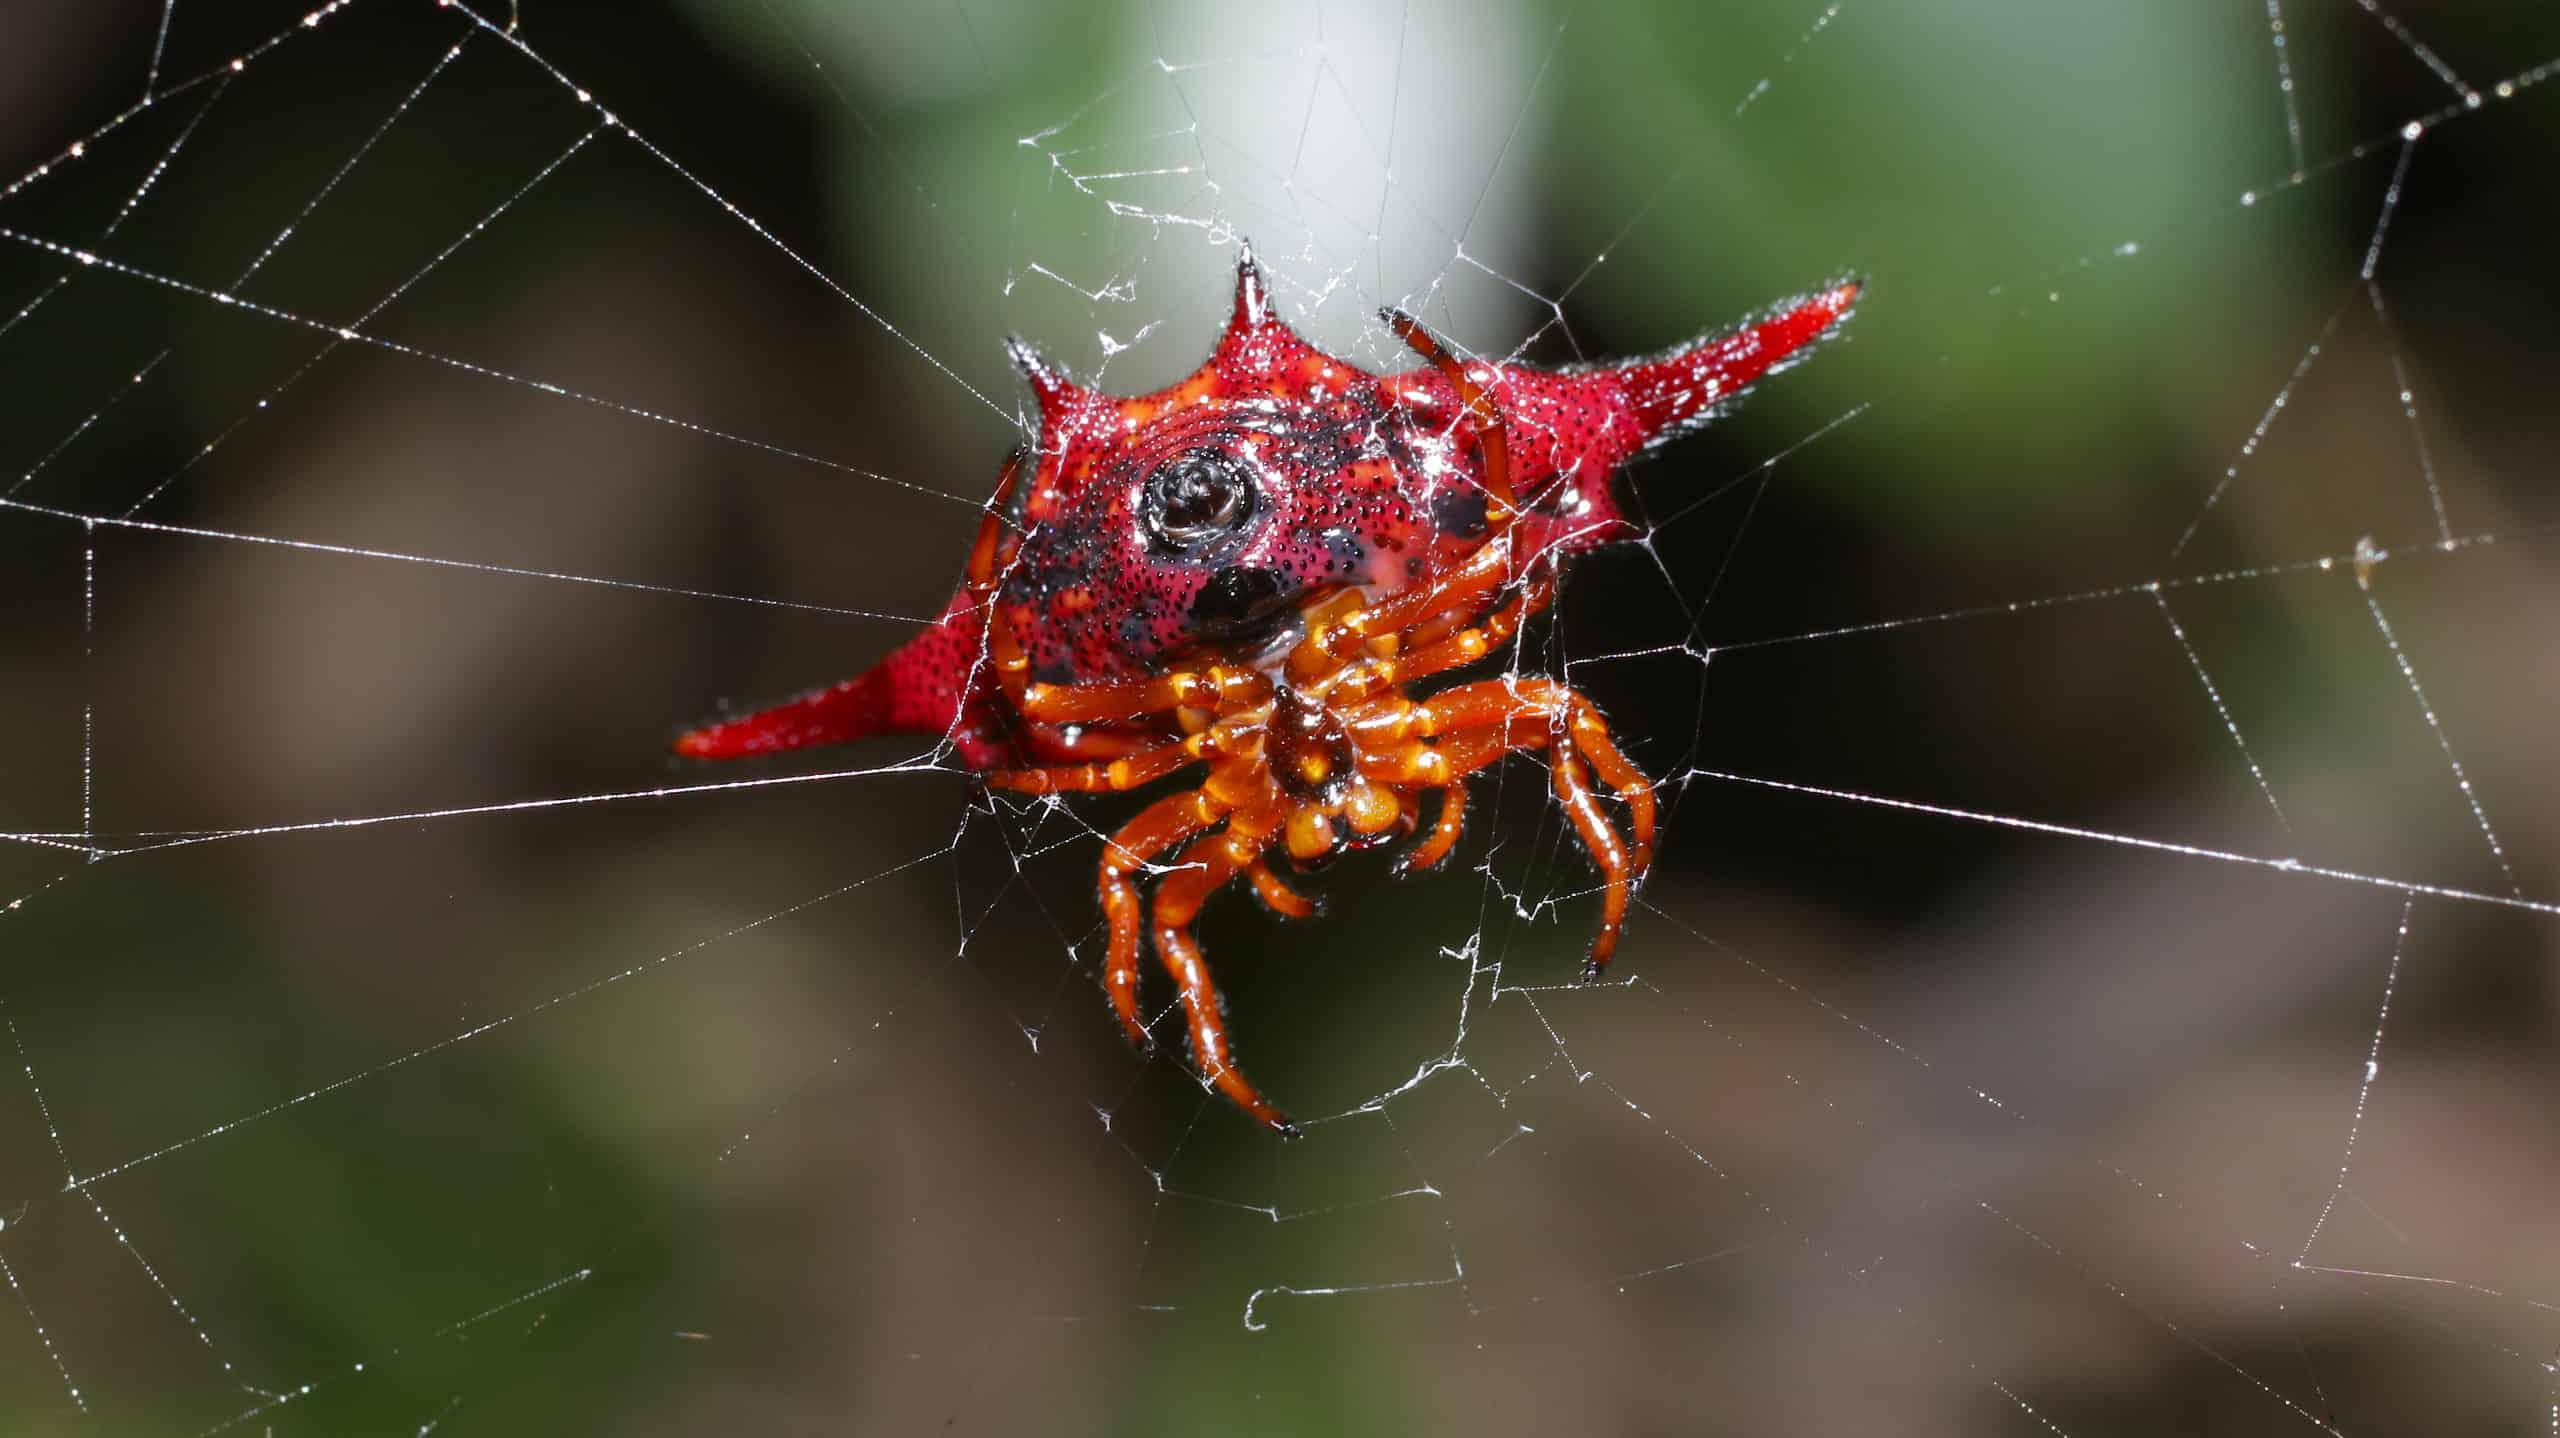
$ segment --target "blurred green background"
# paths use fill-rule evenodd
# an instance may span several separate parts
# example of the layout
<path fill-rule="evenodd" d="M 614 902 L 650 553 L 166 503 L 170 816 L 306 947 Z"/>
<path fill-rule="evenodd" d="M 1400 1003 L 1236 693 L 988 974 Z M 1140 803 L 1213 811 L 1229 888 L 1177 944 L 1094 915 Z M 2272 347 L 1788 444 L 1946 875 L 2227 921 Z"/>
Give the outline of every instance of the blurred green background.
<path fill-rule="evenodd" d="M 18 1072 L 0 1088 L 0 1432 L 1999 1432 L 2539 1432 L 2555 1403 L 2555 725 L 2550 241 L 2560 19 L 2537 7 L 2196 6 L 869 4 L 556 4 L 296 6 L 16 6 L 1 34 L 0 258 L 0 1007 Z M 1313 1128 L 1285 1149 L 1118 1044 L 1093 982 L 1093 839 L 1134 805 L 999 805 L 892 741 L 707 776 L 664 756 L 682 724 L 853 673 L 940 606 L 1022 410 L 1005 334 L 1123 392 L 1186 373 L 1208 346 L 1245 236 L 1304 333 L 1374 368 L 1405 363 L 1371 315 L 1399 302 L 1472 351 L 1559 363 L 1661 348 L 1851 269 L 1872 280 L 1850 338 L 1625 477 L 1654 534 L 1582 565 L 1530 659 L 1571 670 L 1678 798 L 1617 989 L 1565 992 L 1592 908 L 1538 784 L 1504 780 L 1451 875 L 1405 885 L 1357 863 L 1323 877 L 1330 917 L 1285 931 L 1231 898 L 1203 926 L 1253 1072 Z M 2448 898 L 1733 782 L 1733 774 L 2433 885 Z M 809 783 L 508 809 L 531 801 L 790 775 Z"/>

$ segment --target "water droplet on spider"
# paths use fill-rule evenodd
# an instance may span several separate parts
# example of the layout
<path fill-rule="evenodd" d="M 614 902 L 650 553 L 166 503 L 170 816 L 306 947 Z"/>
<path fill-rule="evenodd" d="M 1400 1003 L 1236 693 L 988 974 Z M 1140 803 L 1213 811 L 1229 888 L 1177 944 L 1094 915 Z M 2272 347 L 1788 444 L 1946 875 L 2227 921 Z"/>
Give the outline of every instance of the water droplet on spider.
<path fill-rule="evenodd" d="M 2368 1084 L 2373 1083 L 2378 1075 L 2378 1062 L 2369 1058 L 2365 1065 L 2364 1074 L 2364 1082 Z"/>

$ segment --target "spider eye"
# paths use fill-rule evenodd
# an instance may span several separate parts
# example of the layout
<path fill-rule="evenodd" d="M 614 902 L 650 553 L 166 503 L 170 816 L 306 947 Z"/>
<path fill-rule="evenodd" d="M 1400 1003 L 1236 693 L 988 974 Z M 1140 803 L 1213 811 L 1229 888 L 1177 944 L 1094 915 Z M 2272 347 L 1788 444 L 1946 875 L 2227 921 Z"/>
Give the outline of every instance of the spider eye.
<path fill-rule="evenodd" d="M 1246 465 L 1220 448 L 1207 447 L 1184 452 L 1158 468 L 1146 483 L 1141 506 L 1141 521 L 1150 539 L 1161 548 L 1184 551 L 1240 529 L 1253 513 L 1255 489 Z"/>

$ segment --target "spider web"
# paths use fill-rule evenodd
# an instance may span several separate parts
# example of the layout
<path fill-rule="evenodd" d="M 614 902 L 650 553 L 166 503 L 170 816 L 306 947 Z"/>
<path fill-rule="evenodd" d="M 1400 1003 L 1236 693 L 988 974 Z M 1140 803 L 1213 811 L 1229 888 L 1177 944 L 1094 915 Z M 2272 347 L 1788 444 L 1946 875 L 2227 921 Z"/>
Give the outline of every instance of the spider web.
<path fill-rule="evenodd" d="M 0 125 L 0 529 L 9 604 L 0 831 L 0 1409 L 24 1432 L 1248 1429 L 2560 1432 L 2560 1254 L 2552 1247 L 2555 853 L 2547 340 L 2555 23 L 2295 1 L 2184 16 L 1909 15 L 1847 1 L 1728 16 L 1628 9 L 1116 10 L 1091 23 L 977 2 L 926 19 L 817 6 L 568 9 L 342 0 L 311 10 L 170 2 L 27 18 Z M 1374 369 L 1410 362 L 1371 316 L 1400 303 L 1472 355 L 1562 363 L 1654 349 L 1852 266 L 1873 280 L 1849 339 L 1627 477 L 1645 538 L 1579 564 L 1555 612 L 1499 661 L 1587 688 L 1668 795 L 1667 844 L 1609 984 L 1571 984 L 1597 896 L 1531 758 L 1496 771 L 1450 874 L 1399 886 L 1360 862 L 1321 877 L 1328 916 L 1280 927 L 1228 895 L 1202 926 L 1250 1071 L 1309 1131 L 1283 1147 L 1204 1094 L 1178 1059 L 1126 1053 L 1097 995 L 1096 846 L 1134 805 L 985 795 L 933 744 L 882 742 L 733 771 L 664 759 L 676 723 L 851 673 L 939 609 L 1023 406 L 995 340 L 1013 330 L 1122 393 L 1196 364 L 1248 234 L 1298 329 Z"/>

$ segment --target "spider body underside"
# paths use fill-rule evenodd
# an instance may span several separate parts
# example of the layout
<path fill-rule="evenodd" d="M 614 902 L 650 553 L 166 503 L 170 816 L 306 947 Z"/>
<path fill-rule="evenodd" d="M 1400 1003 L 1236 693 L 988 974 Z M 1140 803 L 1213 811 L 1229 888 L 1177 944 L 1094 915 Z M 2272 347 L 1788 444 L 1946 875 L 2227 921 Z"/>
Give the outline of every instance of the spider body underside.
<path fill-rule="evenodd" d="M 1601 877 L 1602 913 L 1582 976 L 1604 972 L 1656 846 L 1656 796 L 1589 699 L 1552 678 L 1514 675 L 1412 691 L 1495 653 L 1553 598 L 1561 562 L 1573 552 L 1632 537 L 1608 484 L 1626 458 L 1702 420 L 1840 323 L 1862 287 L 1850 280 L 1777 308 L 1741 328 L 1645 361 L 1564 371 L 1460 362 L 1407 315 L 1384 318 L 1429 366 L 1382 378 L 1315 351 L 1277 319 L 1251 254 L 1240 260 L 1234 318 L 1207 366 L 1174 389 L 1123 400 L 1082 389 L 1018 342 L 1013 351 L 1041 406 L 1040 443 L 1008 460 L 944 617 L 861 677 L 768 710 L 687 733 L 678 752 L 705 758 L 761 753 L 889 731 L 939 732 L 990 787 L 1035 794 L 1131 791 L 1180 774 L 1190 783 L 1153 801 L 1105 842 L 1096 883 L 1107 936 L 1102 985 L 1125 1035 L 1142 1050 L 1153 1046 L 1141 1002 L 1141 955 L 1151 946 L 1175 986 L 1201 1080 L 1284 1137 L 1298 1131 L 1238 1067 L 1212 977 L 1191 927 L 1207 899 L 1241 878 L 1284 919 L 1316 913 L 1271 864 L 1276 850 L 1302 869 L 1415 832 L 1436 796 L 1430 827 L 1400 862 L 1407 872 L 1439 865 L 1463 836 L 1468 780 L 1512 752 L 1543 751 L 1552 793 Z"/>

